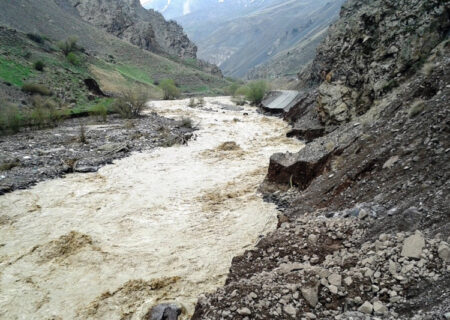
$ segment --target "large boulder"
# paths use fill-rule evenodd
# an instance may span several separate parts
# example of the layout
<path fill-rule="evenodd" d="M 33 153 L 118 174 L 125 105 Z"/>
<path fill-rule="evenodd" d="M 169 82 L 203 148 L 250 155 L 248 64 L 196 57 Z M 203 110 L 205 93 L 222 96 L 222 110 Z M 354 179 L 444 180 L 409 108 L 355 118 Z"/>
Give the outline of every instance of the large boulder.
<path fill-rule="evenodd" d="M 303 190 L 307 188 L 312 181 L 318 176 L 321 175 L 332 153 L 332 150 L 328 150 L 323 146 L 315 144 L 309 144 L 298 153 L 278 153 L 271 156 L 269 166 L 268 175 L 267 177 L 269 182 L 282 185 L 287 185 L 296 186 Z"/>
<path fill-rule="evenodd" d="M 147 320 L 177 320 L 182 311 L 182 309 L 179 305 L 172 303 L 163 303 L 165 304 L 160 304 L 153 307 L 148 313 L 145 318 Z"/>

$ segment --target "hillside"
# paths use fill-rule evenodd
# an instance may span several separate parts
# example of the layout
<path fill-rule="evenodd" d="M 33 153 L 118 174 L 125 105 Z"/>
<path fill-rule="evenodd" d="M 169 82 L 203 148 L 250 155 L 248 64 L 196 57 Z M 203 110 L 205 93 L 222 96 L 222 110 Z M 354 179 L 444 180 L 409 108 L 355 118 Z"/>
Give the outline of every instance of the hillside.
<path fill-rule="evenodd" d="M 52 60 L 59 60 L 57 42 L 72 37 L 77 37 L 79 45 L 86 51 L 82 55 L 84 74 L 97 81 L 104 92 L 116 93 L 135 84 L 149 89 L 159 95 L 159 89 L 153 85 L 163 78 L 173 78 L 183 92 L 212 93 L 227 84 L 224 80 L 211 74 L 204 72 L 194 59 L 186 60 L 174 57 L 170 59 L 142 49 L 105 32 L 82 20 L 76 10 L 66 0 L 45 0 L 37 2 L 30 0 L 19 0 L 14 2 L 6 1 L 0 2 L 0 23 L 5 26 L 19 30 L 20 38 L 26 38 L 23 33 L 31 33 L 40 35 L 48 39 L 47 44 L 38 50 Z M 27 40 L 23 42 L 11 43 L 18 50 L 13 50 L 9 44 L 2 42 L 4 55 L 2 59 L 4 64 L 16 64 L 19 69 L 30 69 L 37 57 L 33 57 L 28 61 L 24 61 L 21 51 L 35 51 L 36 44 Z M 46 82 L 45 77 L 42 73 L 32 71 L 22 78 L 20 82 L 31 80 Z M 7 91 L 15 90 L 19 95 L 18 82 Z"/>
<path fill-rule="evenodd" d="M 329 26 L 337 17 L 342 1 L 328 2 L 324 7 L 312 13 L 310 16 L 311 21 L 318 22 L 309 28 L 301 39 L 286 49 L 279 52 L 272 56 L 266 61 L 249 70 L 245 77 L 249 79 L 268 79 L 285 78 L 296 79 L 298 71 L 311 63 L 315 56 L 317 48 L 327 35 Z"/>
<path fill-rule="evenodd" d="M 183 26 L 189 36 L 198 46 L 198 57 L 218 65 L 226 75 L 237 77 L 243 77 L 249 72 L 249 78 L 264 77 L 277 77 L 292 73 L 291 66 L 305 64 L 312 60 L 316 47 L 324 33 L 324 29 L 336 18 L 341 4 L 341 0 L 329 1 L 325 0 L 315 1 L 282 1 L 278 0 L 254 1 L 233 0 L 220 2 L 189 1 L 189 13 L 181 11 L 183 1 L 171 1 L 169 5 L 163 1 L 152 1 L 146 6 L 162 11 L 165 16 L 173 18 Z M 260 69 L 252 70 L 259 65 L 263 65 Z"/>

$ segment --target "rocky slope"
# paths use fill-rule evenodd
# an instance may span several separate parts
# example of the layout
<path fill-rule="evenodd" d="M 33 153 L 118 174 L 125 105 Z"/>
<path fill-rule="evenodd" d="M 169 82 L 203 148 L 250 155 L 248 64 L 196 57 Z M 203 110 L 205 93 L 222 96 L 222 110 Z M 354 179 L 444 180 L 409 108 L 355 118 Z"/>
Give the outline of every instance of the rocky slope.
<path fill-rule="evenodd" d="M 66 9 L 73 10 L 74 8 L 82 19 L 103 30 L 135 45 L 145 50 L 171 57 L 176 57 L 189 61 L 194 60 L 194 66 L 204 71 L 212 74 L 216 76 L 222 77 L 221 70 L 216 66 L 205 61 L 197 60 L 197 47 L 187 36 L 184 32 L 182 27 L 174 21 L 166 21 L 160 13 L 151 9 L 147 10 L 142 7 L 139 0 L 114 1 L 100 0 L 57 0 L 60 6 Z"/>
<path fill-rule="evenodd" d="M 331 29 L 310 70 L 301 75 L 302 82 L 311 88 L 285 118 L 295 124 L 293 133 L 309 143 L 297 154 L 277 154 L 272 156 L 267 177 L 261 188 L 269 200 L 276 201 L 284 213 L 279 216 L 279 229 L 258 243 L 257 247 L 234 259 L 226 285 L 214 293 L 200 298 L 193 319 L 450 319 L 450 266 L 450 223 L 448 205 L 450 190 L 449 178 L 450 86 L 449 2 L 436 0 L 426 1 L 350 0 L 344 5 L 340 19 Z"/>
<path fill-rule="evenodd" d="M 142 48 L 153 52 L 170 54 L 185 58 L 196 58 L 197 48 L 188 38 L 183 31 L 182 27 L 173 21 L 167 22 L 161 14 L 153 10 L 147 10 L 142 7 L 139 0 L 114 1 L 98 0 L 69 0 L 70 4 L 74 6 L 82 18 L 94 25 L 118 37 L 128 41 Z"/>

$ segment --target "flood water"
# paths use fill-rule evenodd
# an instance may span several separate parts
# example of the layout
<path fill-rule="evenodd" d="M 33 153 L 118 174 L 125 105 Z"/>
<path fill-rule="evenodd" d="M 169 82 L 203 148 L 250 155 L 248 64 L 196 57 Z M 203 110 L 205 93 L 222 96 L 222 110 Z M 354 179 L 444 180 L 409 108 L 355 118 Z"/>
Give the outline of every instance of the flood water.
<path fill-rule="evenodd" d="M 102 168 L 98 173 L 69 175 L 65 178 L 43 182 L 29 190 L 14 192 L 0 197 L 0 319 L 141 319 L 155 303 L 176 301 L 184 306 L 183 320 L 192 315 L 199 294 L 212 291 L 224 283 L 233 257 L 254 246 L 260 237 L 275 228 L 277 211 L 274 205 L 263 201 L 257 190 L 267 171 L 270 155 L 276 152 L 297 151 L 302 147 L 301 142 L 285 137 L 288 127 L 281 119 L 258 114 L 254 108 L 246 106 L 244 111 L 229 111 L 225 106 L 233 106 L 228 97 L 206 98 L 207 104 L 204 108 L 188 108 L 188 100 L 153 102 L 152 108 L 160 114 L 171 118 L 190 117 L 199 128 L 194 139 L 186 146 L 176 146 L 137 153 Z"/>

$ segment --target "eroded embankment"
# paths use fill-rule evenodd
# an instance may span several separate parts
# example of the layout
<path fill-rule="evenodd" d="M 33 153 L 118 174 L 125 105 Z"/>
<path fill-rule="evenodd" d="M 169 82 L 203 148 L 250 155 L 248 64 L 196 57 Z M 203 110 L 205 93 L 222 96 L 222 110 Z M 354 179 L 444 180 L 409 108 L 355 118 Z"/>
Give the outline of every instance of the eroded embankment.
<path fill-rule="evenodd" d="M 186 101 L 158 102 L 153 106 L 161 115 L 172 117 L 189 116 L 201 127 L 196 137 L 188 146 L 178 146 L 135 154 L 102 168 L 96 173 L 70 175 L 66 178 L 42 182 L 30 190 L 14 192 L 0 197 L 0 319 L 123 319 L 141 319 L 154 304 L 167 301 L 177 301 L 185 306 L 184 318 L 192 314 L 194 305 L 199 294 L 213 290 L 224 283 L 232 258 L 255 244 L 259 236 L 275 229 L 277 211 L 273 204 L 265 203 L 256 191 L 266 172 L 270 154 L 282 151 L 298 151 L 301 145 L 298 141 L 285 138 L 288 127 L 281 119 L 264 117 L 250 107 L 240 110 L 232 108 L 228 98 L 210 98 L 204 108 L 189 108 Z"/>

